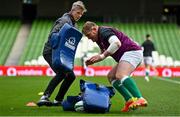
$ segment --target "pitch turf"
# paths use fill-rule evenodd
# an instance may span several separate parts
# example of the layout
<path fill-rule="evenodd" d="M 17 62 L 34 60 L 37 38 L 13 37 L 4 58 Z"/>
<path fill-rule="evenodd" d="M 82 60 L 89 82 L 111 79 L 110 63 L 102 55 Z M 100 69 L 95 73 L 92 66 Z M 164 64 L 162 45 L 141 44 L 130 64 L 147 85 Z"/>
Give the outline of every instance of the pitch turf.
<path fill-rule="evenodd" d="M 96 114 L 82 113 L 63 111 L 61 107 L 28 107 L 24 105 L 29 102 L 34 101 L 34 102 L 38 101 L 40 97 L 38 93 L 43 91 L 47 85 L 50 79 L 49 77 L 0 77 L 0 116 L 180 116 L 180 84 L 172 82 L 161 80 L 154 78 L 150 79 L 150 82 L 146 82 L 143 78 L 135 78 L 136 81 L 145 98 L 147 99 L 149 103 L 148 107 L 144 108 L 140 108 L 137 110 L 131 112 L 125 113 L 120 112 L 120 109 L 124 106 L 124 101 L 121 96 L 121 95 L 116 92 L 116 95 L 111 99 L 112 105 L 110 112 L 103 114 Z M 79 92 L 79 80 L 82 79 L 106 85 L 109 85 L 107 80 L 105 77 L 78 77 L 73 84 L 69 91 L 67 95 L 77 95 Z M 57 87 L 51 98 L 52 101 L 59 88 Z M 173 79 L 179 82 L 179 80 Z"/>

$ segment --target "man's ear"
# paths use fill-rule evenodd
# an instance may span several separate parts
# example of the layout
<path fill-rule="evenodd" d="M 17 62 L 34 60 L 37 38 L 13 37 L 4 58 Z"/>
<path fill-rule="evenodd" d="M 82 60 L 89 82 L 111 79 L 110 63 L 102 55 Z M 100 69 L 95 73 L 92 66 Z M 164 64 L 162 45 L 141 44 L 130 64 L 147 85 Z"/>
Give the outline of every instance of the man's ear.
<path fill-rule="evenodd" d="M 95 31 L 96 29 L 95 25 L 94 27 L 93 25 L 92 30 Z"/>

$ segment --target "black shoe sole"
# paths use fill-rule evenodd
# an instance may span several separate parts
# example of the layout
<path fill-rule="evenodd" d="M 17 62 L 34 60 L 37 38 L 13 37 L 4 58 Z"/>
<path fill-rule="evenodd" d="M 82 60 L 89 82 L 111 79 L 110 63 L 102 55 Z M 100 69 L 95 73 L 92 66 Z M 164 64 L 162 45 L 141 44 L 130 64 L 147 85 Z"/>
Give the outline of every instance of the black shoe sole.
<path fill-rule="evenodd" d="M 63 105 L 59 104 L 52 103 L 52 106 L 61 106 Z"/>
<path fill-rule="evenodd" d="M 53 106 L 53 103 L 51 102 L 38 102 L 37 104 L 39 107 L 44 106 Z"/>

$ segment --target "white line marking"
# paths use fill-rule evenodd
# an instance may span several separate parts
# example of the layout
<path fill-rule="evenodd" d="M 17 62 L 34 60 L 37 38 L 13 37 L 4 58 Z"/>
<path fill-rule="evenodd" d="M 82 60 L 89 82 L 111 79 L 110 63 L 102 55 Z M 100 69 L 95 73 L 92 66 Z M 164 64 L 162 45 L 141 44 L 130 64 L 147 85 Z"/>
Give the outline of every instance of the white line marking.
<path fill-rule="evenodd" d="M 180 82 L 178 81 L 173 80 L 164 78 L 157 78 L 153 77 L 156 79 L 165 81 L 177 84 L 180 84 Z"/>

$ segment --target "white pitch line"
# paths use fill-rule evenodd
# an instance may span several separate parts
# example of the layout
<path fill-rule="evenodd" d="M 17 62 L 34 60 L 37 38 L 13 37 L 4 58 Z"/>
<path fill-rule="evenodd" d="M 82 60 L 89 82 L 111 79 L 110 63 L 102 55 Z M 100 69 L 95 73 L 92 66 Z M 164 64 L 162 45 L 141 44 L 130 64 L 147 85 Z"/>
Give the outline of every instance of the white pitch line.
<path fill-rule="evenodd" d="M 154 78 L 156 79 L 165 81 L 177 84 L 180 84 L 180 82 L 179 81 L 175 81 L 170 79 L 160 78 Z"/>

